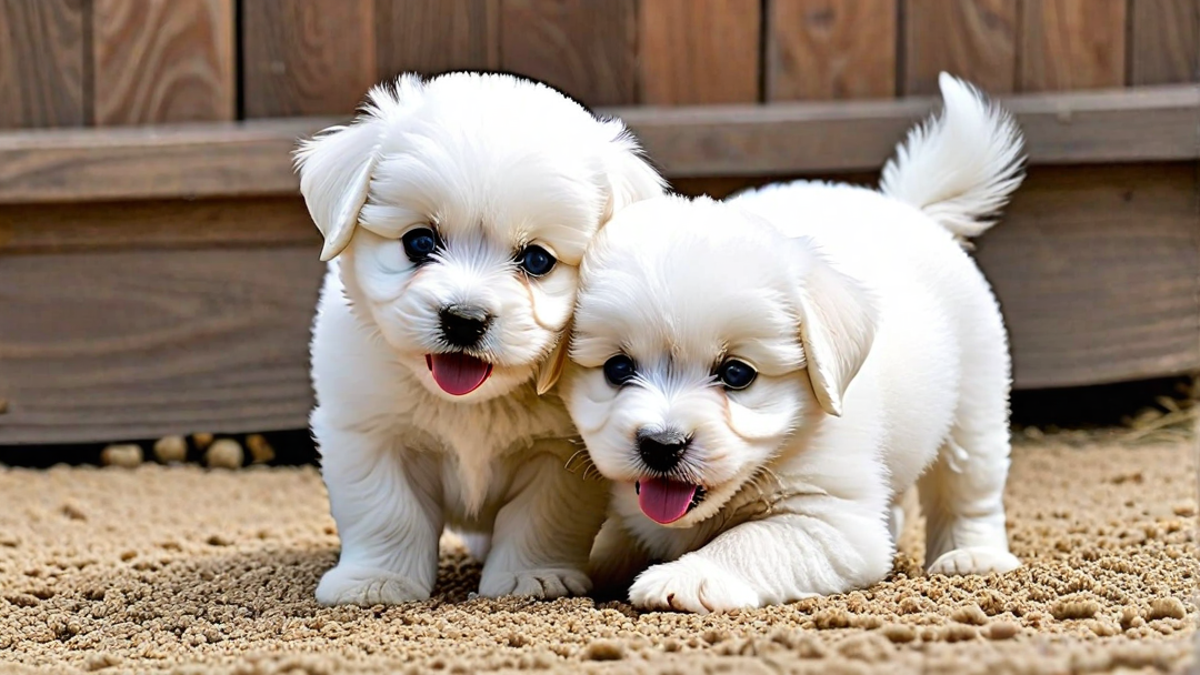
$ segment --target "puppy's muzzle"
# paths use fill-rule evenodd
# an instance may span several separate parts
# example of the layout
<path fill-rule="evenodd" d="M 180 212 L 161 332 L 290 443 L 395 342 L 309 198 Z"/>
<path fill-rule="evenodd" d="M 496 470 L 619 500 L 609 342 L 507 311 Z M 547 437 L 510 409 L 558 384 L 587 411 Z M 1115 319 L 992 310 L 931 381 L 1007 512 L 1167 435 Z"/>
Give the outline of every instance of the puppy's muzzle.
<path fill-rule="evenodd" d="M 478 344 L 490 325 L 491 317 L 488 313 L 479 307 L 468 305 L 454 304 L 443 308 L 439 313 L 440 329 L 444 340 L 451 346 L 462 348 L 472 347 Z"/>
<path fill-rule="evenodd" d="M 664 474 L 669 472 L 677 466 L 682 459 L 690 442 L 690 438 L 677 431 L 667 431 L 649 432 L 645 430 L 640 430 L 637 435 L 637 441 L 639 453 L 644 464 L 653 471 Z"/>

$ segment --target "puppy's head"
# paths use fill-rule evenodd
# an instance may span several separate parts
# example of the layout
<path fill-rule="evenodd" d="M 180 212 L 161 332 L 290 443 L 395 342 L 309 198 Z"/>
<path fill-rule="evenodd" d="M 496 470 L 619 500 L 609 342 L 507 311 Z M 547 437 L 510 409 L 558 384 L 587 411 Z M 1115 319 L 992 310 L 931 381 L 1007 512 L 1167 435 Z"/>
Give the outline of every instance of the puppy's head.
<path fill-rule="evenodd" d="M 766 469 L 785 439 L 800 426 L 817 421 L 822 414 L 841 415 L 843 396 L 867 355 L 874 335 L 874 313 L 868 294 L 853 280 L 836 269 L 808 239 L 788 239 L 764 222 L 732 206 L 705 199 L 662 197 L 635 204 L 616 216 L 595 239 L 584 261 L 570 352 L 574 366 L 564 382 L 568 407 L 598 470 L 636 498 L 643 514 L 662 525 L 689 526 L 714 515 L 747 481 Z"/>
<path fill-rule="evenodd" d="M 296 155 L 302 191 L 311 215 L 325 239 L 322 260 L 337 258 L 350 300 L 429 390 L 446 397 L 480 400 L 502 395 L 530 379 L 548 359 L 566 326 L 575 295 L 579 265 L 585 246 L 611 215 L 632 202 L 662 193 L 663 180 L 641 157 L 636 144 L 619 121 L 597 119 L 579 105 L 546 86 L 508 76 L 454 73 L 425 82 L 408 74 L 391 87 L 375 87 L 355 123 L 329 129 L 302 144 Z M 556 373 L 544 367 L 538 390 L 546 389 Z"/>

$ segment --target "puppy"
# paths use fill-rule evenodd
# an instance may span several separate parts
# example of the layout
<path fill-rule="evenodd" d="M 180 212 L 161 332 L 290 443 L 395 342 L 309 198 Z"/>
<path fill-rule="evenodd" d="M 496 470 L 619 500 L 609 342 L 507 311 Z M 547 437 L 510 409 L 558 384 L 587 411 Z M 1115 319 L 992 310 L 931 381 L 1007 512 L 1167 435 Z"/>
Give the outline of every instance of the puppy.
<path fill-rule="evenodd" d="M 990 225 L 984 218 L 1002 206 L 1021 181 L 1021 140 L 1013 121 L 968 85 L 942 74 L 943 114 L 912 131 L 884 171 L 881 190 L 801 181 L 748 191 L 726 202 L 664 196 L 636 204 L 617 215 L 595 239 L 585 256 L 564 385 L 569 409 L 598 471 L 613 481 L 613 517 L 598 536 L 593 562 L 596 585 L 620 587 L 650 563 L 665 560 L 637 576 L 628 597 L 638 607 L 706 612 L 767 605 L 860 588 L 882 580 L 891 567 L 900 522 L 898 500 L 917 479 L 928 523 L 926 560 L 929 572 L 951 574 L 1004 572 L 1020 565 L 1008 549 L 1002 493 L 1009 464 L 1008 411 L 1010 363 L 1002 317 L 989 286 L 961 244 Z"/>
<path fill-rule="evenodd" d="M 587 243 L 612 215 L 633 202 L 663 193 L 663 182 L 619 121 L 599 119 L 552 88 L 509 76 L 455 73 L 424 81 L 410 74 L 372 90 L 358 120 L 303 142 L 296 154 L 302 194 L 325 241 L 321 259 L 329 262 L 313 330 L 312 380 L 318 402 L 310 418 L 341 543 L 340 561 L 320 581 L 315 594 L 321 604 L 391 604 L 428 598 L 436 580 L 439 536 L 447 525 L 467 533 L 484 563 L 479 591 L 486 596 L 521 594 L 548 598 L 588 592 L 587 557 L 607 503 L 607 483 L 566 470 L 578 438 L 560 399 L 539 394 L 553 378 L 550 355 L 560 341 L 573 306 L 580 260 Z"/>

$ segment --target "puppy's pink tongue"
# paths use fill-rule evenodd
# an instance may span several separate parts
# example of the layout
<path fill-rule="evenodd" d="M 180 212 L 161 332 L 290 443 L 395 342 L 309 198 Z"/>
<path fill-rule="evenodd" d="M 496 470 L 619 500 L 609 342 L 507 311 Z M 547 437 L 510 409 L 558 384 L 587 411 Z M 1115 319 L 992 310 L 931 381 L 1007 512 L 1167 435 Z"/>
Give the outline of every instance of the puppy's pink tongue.
<path fill-rule="evenodd" d="M 668 524 L 682 518 L 687 512 L 698 486 L 664 479 L 653 478 L 640 481 L 638 485 L 639 506 L 646 516 L 661 524 Z"/>
<path fill-rule="evenodd" d="M 492 364 L 463 353 L 429 354 L 425 359 L 435 381 L 446 393 L 456 396 L 468 394 L 482 385 L 492 372 Z"/>

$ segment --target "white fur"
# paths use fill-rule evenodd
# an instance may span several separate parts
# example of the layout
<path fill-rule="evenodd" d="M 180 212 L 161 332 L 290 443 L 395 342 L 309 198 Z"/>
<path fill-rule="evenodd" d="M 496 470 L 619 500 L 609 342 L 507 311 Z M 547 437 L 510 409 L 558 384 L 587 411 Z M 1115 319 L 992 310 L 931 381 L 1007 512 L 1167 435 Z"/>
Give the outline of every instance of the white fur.
<path fill-rule="evenodd" d="M 338 565 L 324 575 L 315 593 L 320 603 L 395 603 L 428 598 L 436 578 L 439 536 L 446 524 L 466 532 L 475 552 L 485 557 L 480 593 L 490 596 L 512 593 L 549 597 L 586 592 L 591 587 L 584 571 L 592 540 L 603 518 L 607 484 L 564 468 L 579 447 L 568 415 L 557 395 L 539 396 L 535 381 L 566 328 L 575 295 L 579 263 L 588 242 L 610 216 L 631 202 L 662 193 L 663 183 L 618 121 L 600 120 L 550 88 L 508 76 L 455 73 L 424 82 L 412 75 L 373 90 L 359 119 L 305 142 L 297 154 L 302 193 L 326 243 L 321 257 L 330 261 L 314 326 L 312 376 L 318 404 L 310 418 L 342 547 Z M 493 319 L 480 345 L 469 352 L 495 365 L 492 376 L 478 390 L 458 398 L 443 392 L 431 378 L 424 356 L 452 350 L 439 337 L 438 310 L 454 302 L 486 308 Z M 432 261 L 416 267 L 408 258 L 399 239 L 414 227 L 435 227 L 446 244 Z M 512 261 L 516 252 L 530 243 L 544 247 L 560 261 L 549 274 L 530 278 Z"/>
<path fill-rule="evenodd" d="M 613 519 L 604 528 L 592 553 L 596 584 L 626 589 L 639 607 L 706 612 L 779 603 L 859 588 L 880 581 L 892 567 L 899 499 L 917 480 L 928 519 L 926 567 L 934 573 L 1004 572 L 1020 565 L 1008 549 L 1002 493 L 1009 463 L 1008 410 L 1010 363 L 1002 317 L 986 280 L 955 238 L 984 229 L 978 218 L 1002 205 L 1019 183 L 1020 139 L 1008 119 L 960 81 L 942 77 L 945 113 L 911 138 L 889 170 L 883 193 L 846 185 L 798 182 L 751 190 L 725 201 L 663 197 L 634 204 L 596 236 L 584 260 L 565 384 L 569 408 L 598 470 L 613 481 Z M 673 477 L 706 487 L 707 496 L 682 519 L 663 527 L 641 513 L 633 484 L 651 475 L 639 458 L 634 438 L 639 429 L 673 429 L 693 437 Z M 731 355 L 755 366 L 759 377 L 744 391 L 728 391 L 714 381 L 714 366 Z M 619 388 L 608 384 L 601 370 L 606 359 L 623 352 L 637 362 L 637 379 Z"/>

